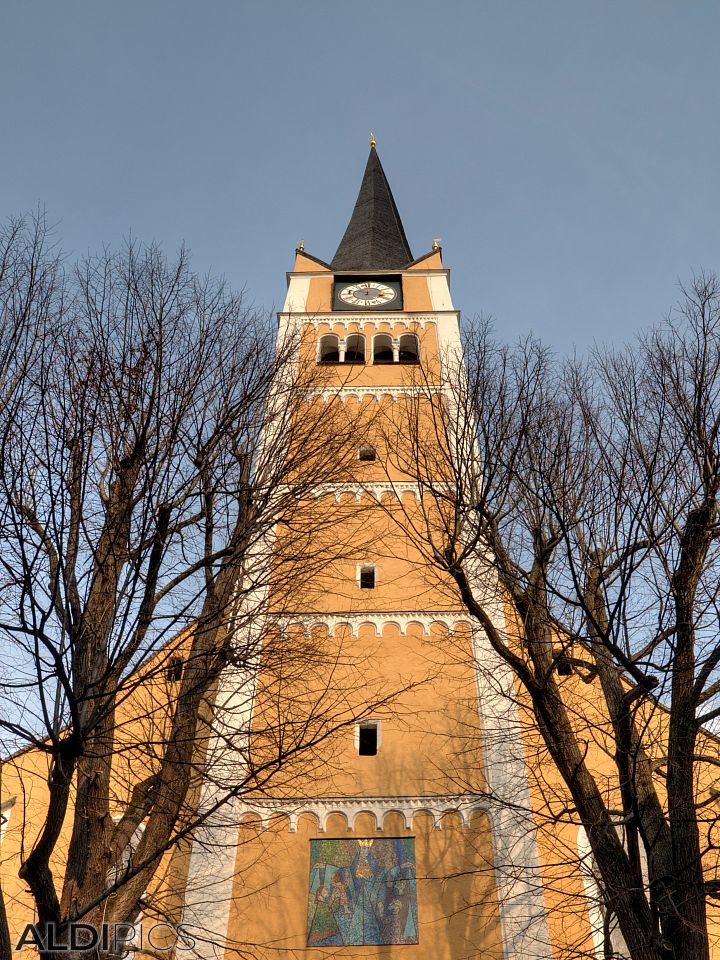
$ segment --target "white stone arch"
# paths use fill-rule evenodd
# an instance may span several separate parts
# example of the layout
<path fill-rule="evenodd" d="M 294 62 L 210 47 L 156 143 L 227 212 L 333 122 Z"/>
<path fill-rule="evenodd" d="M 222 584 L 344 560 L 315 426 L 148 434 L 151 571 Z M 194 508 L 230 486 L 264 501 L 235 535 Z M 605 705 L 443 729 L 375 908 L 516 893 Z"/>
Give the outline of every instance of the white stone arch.
<path fill-rule="evenodd" d="M 298 823 L 301 817 L 306 818 L 313 821 L 315 830 L 319 833 L 323 832 L 323 824 L 320 816 L 314 810 L 291 810 L 287 812 L 288 822 L 288 832 L 297 832 Z"/>
<path fill-rule="evenodd" d="M 433 624 L 441 624 L 450 634 L 459 628 L 472 629 L 466 611 L 455 611 L 449 610 L 441 614 L 434 611 L 405 611 L 388 612 L 382 611 L 366 611 L 356 614 L 339 613 L 313 614 L 290 614 L 278 617 L 275 622 L 283 629 L 300 626 L 304 630 L 320 625 L 324 626 L 330 636 L 341 626 L 346 627 L 352 636 L 356 637 L 360 625 L 369 625 L 374 627 L 377 636 L 381 635 L 385 626 L 390 625 L 397 629 L 401 636 L 405 636 L 409 623 L 419 624 L 422 628 L 424 636 L 429 636 Z"/>
<path fill-rule="evenodd" d="M 352 832 L 352 812 L 336 806 L 325 810 L 322 816 L 322 832 L 327 832 L 328 828 L 328 823 L 331 817 L 342 818 L 345 827 L 338 827 L 338 831 Z"/>
<path fill-rule="evenodd" d="M 356 829 L 358 819 L 362 816 L 367 816 L 372 817 L 374 824 L 373 831 L 378 832 L 381 828 L 376 812 L 370 809 L 359 809 L 352 814 L 352 831 L 354 832 Z"/>
<path fill-rule="evenodd" d="M 341 353 L 340 346 L 341 341 L 338 335 L 332 332 L 327 332 L 319 336 L 317 342 L 316 359 L 318 363 L 332 363 L 339 362 Z"/>
<path fill-rule="evenodd" d="M 238 818 L 238 828 L 258 828 L 262 833 L 266 828 L 266 818 L 260 813 L 252 809 L 245 809 Z"/>
<path fill-rule="evenodd" d="M 398 362 L 408 364 L 419 364 L 421 361 L 421 347 L 419 335 L 415 331 L 402 333 L 398 341 Z M 407 353 L 409 357 L 403 360 L 402 357 L 403 350 Z"/>
<path fill-rule="evenodd" d="M 345 402 L 349 397 L 357 400 L 367 398 L 376 401 L 386 397 L 394 401 L 408 396 L 424 398 L 427 394 L 448 394 L 447 388 L 442 385 L 425 384 L 421 385 L 412 384 L 394 386 L 370 387 L 340 385 L 336 387 L 329 387 L 305 388 L 302 394 L 309 401 L 318 396 L 325 402 L 335 399 Z"/>
<path fill-rule="evenodd" d="M 336 314 L 324 312 L 316 313 L 310 313 L 300 312 L 291 314 L 287 312 L 278 314 L 278 319 L 300 321 L 317 329 L 323 325 L 344 326 L 346 329 L 351 326 L 372 325 L 378 327 L 383 324 L 389 325 L 391 329 L 421 329 L 426 326 L 437 325 L 437 314 L 421 313 L 411 314 L 400 317 L 396 315 L 372 313 L 358 313 L 346 311 L 344 320 L 339 320 Z"/>
<path fill-rule="evenodd" d="M 371 339 L 372 359 L 372 364 L 392 364 L 396 359 L 396 354 L 394 340 L 391 332 L 387 331 L 374 333 Z M 387 354 L 383 358 L 377 359 L 380 352 Z"/>
<path fill-rule="evenodd" d="M 410 817 L 410 822 L 406 824 L 406 829 L 416 829 L 415 824 L 416 817 L 421 816 L 426 816 L 430 818 L 432 824 L 432 828 L 435 832 L 440 829 L 439 819 L 431 805 L 423 806 L 422 805 L 412 810 Z"/>
<path fill-rule="evenodd" d="M 459 806 L 455 807 L 449 807 L 441 812 L 436 821 L 435 830 L 444 830 L 446 817 L 459 817 L 461 828 L 468 829 L 470 822 L 469 811 Z"/>
<path fill-rule="evenodd" d="M 367 339 L 364 333 L 358 332 L 347 333 L 342 343 L 341 358 L 342 362 L 359 364 L 367 362 Z M 359 359 L 348 360 L 348 355 L 356 355 Z"/>

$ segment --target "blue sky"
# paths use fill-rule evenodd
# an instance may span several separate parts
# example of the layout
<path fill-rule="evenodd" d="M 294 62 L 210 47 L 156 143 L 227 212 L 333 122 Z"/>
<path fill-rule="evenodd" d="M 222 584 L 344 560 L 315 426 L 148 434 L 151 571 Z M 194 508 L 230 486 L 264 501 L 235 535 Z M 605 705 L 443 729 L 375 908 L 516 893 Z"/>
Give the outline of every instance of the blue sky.
<path fill-rule="evenodd" d="M 677 282 L 700 268 L 720 270 L 720 3 L 655 0 L 474 0 L 369 2 L 198 0 L 4 0 L 0 9 L 0 82 L 3 134 L 0 155 L 0 218 L 44 206 L 66 253 L 76 255 L 133 237 L 159 241 L 170 252 L 186 241 L 198 269 L 222 274 L 259 306 L 279 305 L 297 241 L 318 257 L 331 258 L 351 214 L 373 130 L 415 256 L 441 235 L 456 304 L 466 314 L 492 314 L 507 340 L 532 331 L 562 350 L 627 339 L 635 330 L 661 320 L 677 297 Z"/>

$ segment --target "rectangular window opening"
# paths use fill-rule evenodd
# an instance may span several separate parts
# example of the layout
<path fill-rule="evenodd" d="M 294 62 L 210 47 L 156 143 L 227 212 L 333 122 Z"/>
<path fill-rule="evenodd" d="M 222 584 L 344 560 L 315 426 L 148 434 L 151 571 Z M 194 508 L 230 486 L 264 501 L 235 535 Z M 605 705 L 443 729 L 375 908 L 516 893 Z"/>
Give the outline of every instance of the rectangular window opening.
<path fill-rule="evenodd" d="M 370 462 L 374 462 L 376 459 L 376 451 L 374 447 L 370 446 L 364 446 L 359 448 L 358 459 L 361 461 Z"/>
<path fill-rule="evenodd" d="M 376 585 L 376 572 L 374 566 L 364 566 L 360 568 L 360 589 L 374 589 Z"/>
<path fill-rule="evenodd" d="M 359 724 L 358 754 L 362 756 L 373 756 L 377 755 L 378 749 L 378 729 L 377 724 L 373 723 Z"/>
<path fill-rule="evenodd" d="M 556 659 L 556 666 L 557 674 L 561 676 L 569 676 L 572 672 L 572 665 L 570 661 L 564 653 L 561 653 Z"/>
<path fill-rule="evenodd" d="M 178 657 L 173 657 L 169 662 L 166 671 L 166 677 L 169 683 L 179 682 L 182 678 L 183 662 L 182 658 Z"/>

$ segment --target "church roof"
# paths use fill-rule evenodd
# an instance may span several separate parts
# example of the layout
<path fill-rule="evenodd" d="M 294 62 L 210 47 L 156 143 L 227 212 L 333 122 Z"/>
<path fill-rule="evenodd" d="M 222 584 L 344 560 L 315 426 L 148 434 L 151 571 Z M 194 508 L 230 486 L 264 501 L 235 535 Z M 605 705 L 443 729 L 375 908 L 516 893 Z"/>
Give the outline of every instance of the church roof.
<path fill-rule="evenodd" d="M 372 271 L 398 269 L 405 267 L 413 258 L 391 190 L 376 149 L 372 144 L 357 200 L 348 226 L 331 263 L 332 269 L 342 271 Z"/>

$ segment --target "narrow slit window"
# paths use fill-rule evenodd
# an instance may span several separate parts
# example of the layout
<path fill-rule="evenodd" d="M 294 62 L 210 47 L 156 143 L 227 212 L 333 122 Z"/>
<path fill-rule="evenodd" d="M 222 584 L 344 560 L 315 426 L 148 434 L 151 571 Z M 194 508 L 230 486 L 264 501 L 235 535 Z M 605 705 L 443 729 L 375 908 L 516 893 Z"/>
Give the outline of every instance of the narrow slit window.
<path fill-rule="evenodd" d="M 376 756 L 378 752 L 378 727 L 376 723 L 360 723 L 358 731 L 358 753 L 362 756 Z"/>
<path fill-rule="evenodd" d="M 376 461 L 376 449 L 372 446 L 364 446 L 359 448 L 358 459 L 365 462 L 372 462 Z"/>
<path fill-rule="evenodd" d="M 374 589 L 376 585 L 376 569 L 374 565 L 369 565 L 360 567 L 360 589 Z"/>

